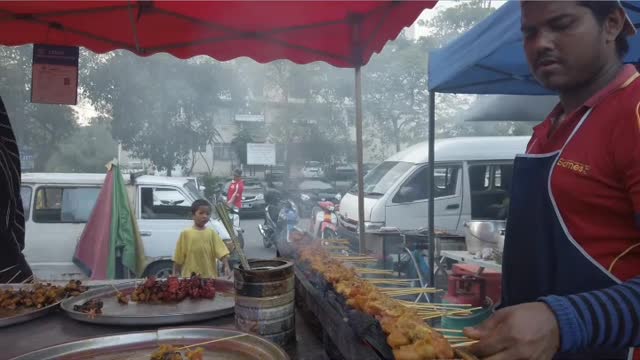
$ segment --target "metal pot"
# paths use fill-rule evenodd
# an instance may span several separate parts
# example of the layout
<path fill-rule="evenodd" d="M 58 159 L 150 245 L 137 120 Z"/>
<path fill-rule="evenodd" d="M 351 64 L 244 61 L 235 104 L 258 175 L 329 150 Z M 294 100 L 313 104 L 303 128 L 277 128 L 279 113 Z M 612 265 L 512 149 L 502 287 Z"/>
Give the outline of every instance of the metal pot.
<path fill-rule="evenodd" d="M 472 220 L 465 223 L 465 241 L 469 252 L 473 254 L 481 252 L 483 248 L 489 248 L 501 250 L 504 239 L 503 231 L 506 227 L 506 221 L 502 220 Z"/>

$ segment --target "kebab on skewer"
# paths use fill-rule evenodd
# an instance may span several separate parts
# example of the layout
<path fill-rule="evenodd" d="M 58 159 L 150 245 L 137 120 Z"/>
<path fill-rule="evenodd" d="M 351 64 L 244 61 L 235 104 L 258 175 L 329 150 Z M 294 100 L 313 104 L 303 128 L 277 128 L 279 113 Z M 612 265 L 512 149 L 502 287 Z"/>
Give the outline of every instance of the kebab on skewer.
<path fill-rule="evenodd" d="M 383 293 L 379 288 L 358 276 L 355 269 L 347 267 L 339 261 L 334 259 L 323 249 L 319 246 L 309 246 L 299 250 L 300 260 L 307 263 L 315 271 L 321 274 L 327 282 L 331 283 L 336 291 L 345 297 L 349 306 L 375 317 L 379 322 L 387 337 L 387 342 L 392 349 L 396 360 L 423 360 L 450 359 L 454 358 L 454 350 L 444 336 L 427 325 L 422 319 L 416 309 L 407 307 L 400 302 Z"/>

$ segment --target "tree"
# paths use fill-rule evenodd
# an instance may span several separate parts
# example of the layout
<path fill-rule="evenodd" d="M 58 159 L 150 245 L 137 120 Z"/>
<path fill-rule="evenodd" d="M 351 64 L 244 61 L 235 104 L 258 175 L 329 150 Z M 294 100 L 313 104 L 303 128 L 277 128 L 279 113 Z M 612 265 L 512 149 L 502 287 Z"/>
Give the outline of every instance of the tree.
<path fill-rule="evenodd" d="M 241 88 L 234 79 L 231 67 L 205 58 L 196 58 L 188 61 L 177 59 L 165 54 L 157 55 L 147 58 L 140 58 L 127 52 L 119 51 L 114 53 L 92 72 L 87 86 L 90 99 L 100 110 L 112 118 L 112 129 L 114 137 L 122 142 L 124 149 L 130 151 L 137 157 L 151 160 L 159 170 L 166 170 L 169 175 L 175 166 L 187 167 L 196 149 L 208 144 L 212 144 L 220 136 L 215 127 L 216 112 L 219 108 L 232 106 L 243 97 Z"/>
<path fill-rule="evenodd" d="M 47 164 L 47 171 L 58 172 L 76 172 L 99 173 L 105 172 L 105 165 L 117 156 L 117 148 L 118 144 L 113 140 L 108 123 L 96 121 L 89 125 L 78 128 L 75 134 L 59 145 L 59 150 L 52 154 L 51 158 Z"/>
<path fill-rule="evenodd" d="M 22 147 L 29 147 L 33 149 L 36 171 L 44 171 L 51 155 L 58 149 L 59 144 L 71 135 L 76 129 L 76 114 L 70 106 L 60 105 L 32 104 L 30 100 L 30 90 L 32 46 L 23 46 L 19 47 L 0 47 L 0 93 L 7 108 L 18 143 Z"/>
<path fill-rule="evenodd" d="M 456 6 L 450 7 L 438 12 L 430 21 L 419 20 L 418 26 L 426 26 L 429 30 L 431 37 L 437 41 L 437 46 L 442 46 L 470 29 L 493 12 L 496 8 L 493 8 L 490 0 L 471 0 L 469 1 L 459 2 Z"/>
<path fill-rule="evenodd" d="M 241 164 L 247 164 L 247 144 L 254 142 L 251 132 L 245 128 L 241 128 L 236 134 L 231 143 L 236 154 Z"/>

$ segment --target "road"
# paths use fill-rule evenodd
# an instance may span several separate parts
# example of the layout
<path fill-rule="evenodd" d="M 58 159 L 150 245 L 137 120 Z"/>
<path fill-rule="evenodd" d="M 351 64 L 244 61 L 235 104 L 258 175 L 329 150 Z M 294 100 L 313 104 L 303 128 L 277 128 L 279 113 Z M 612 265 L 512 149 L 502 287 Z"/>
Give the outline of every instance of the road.
<path fill-rule="evenodd" d="M 245 246 L 244 249 L 245 253 L 248 258 L 255 258 L 268 259 L 276 257 L 276 252 L 275 248 L 270 248 L 268 249 L 263 246 L 262 237 L 259 232 L 258 225 L 264 222 L 263 218 L 255 216 L 251 217 L 252 218 L 241 217 L 240 225 L 244 231 Z M 299 225 L 301 228 L 305 228 L 308 223 L 308 219 L 302 219 Z"/>

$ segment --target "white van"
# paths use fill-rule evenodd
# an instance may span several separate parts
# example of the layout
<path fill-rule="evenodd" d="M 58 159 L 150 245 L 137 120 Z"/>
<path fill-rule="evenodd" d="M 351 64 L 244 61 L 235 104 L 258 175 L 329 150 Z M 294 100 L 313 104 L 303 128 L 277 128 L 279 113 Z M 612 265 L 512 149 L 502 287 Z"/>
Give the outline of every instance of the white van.
<path fill-rule="evenodd" d="M 26 233 L 24 254 L 36 277 L 43 280 L 61 280 L 86 278 L 82 271 L 71 262 L 77 243 L 90 216 L 105 178 L 105 174 L 24 173 L 22 177 L 21 195 L 25 211 Z M 194 184 L 185 179 L 145 175 L 136 178 L 133 183 L 125 175 L 129 199 L 136 216 L 147 260 L 144 276 L 154 275 L 165 276 L 170 272 L 173 265 L 171 260 L 180 232 L 184 229 L 192 225 L 191 203 L 201 197 Z M 218 231 L 223 239 L 229 239 L 229 235 L 219 220 L 212 220 L 210 225 Z"/>
<path fill-rule="evenodd" d="M 435 140 L 435 229 L 453 234 L 464 235 L 464 222 L 472 219 L 505 219 L 507 215 L 509 193 L 513 164 L 516 154 L 525 152 L 530 137 L 461 137 Z M 382 227 L 393 227 L 403 230 L 413 230 L 427 227 L 428 187 L 428 143 L 424 142 L 413 146 L 392 156 L 369 172 L 364 179 L 365 205 L 365 232 L 374 232 Z M 358 222 L 358 204 L 357 189 L 354 188 L 342 198 L 339 210 L 339 235 L 352 238 L 357 236 Z"/>

